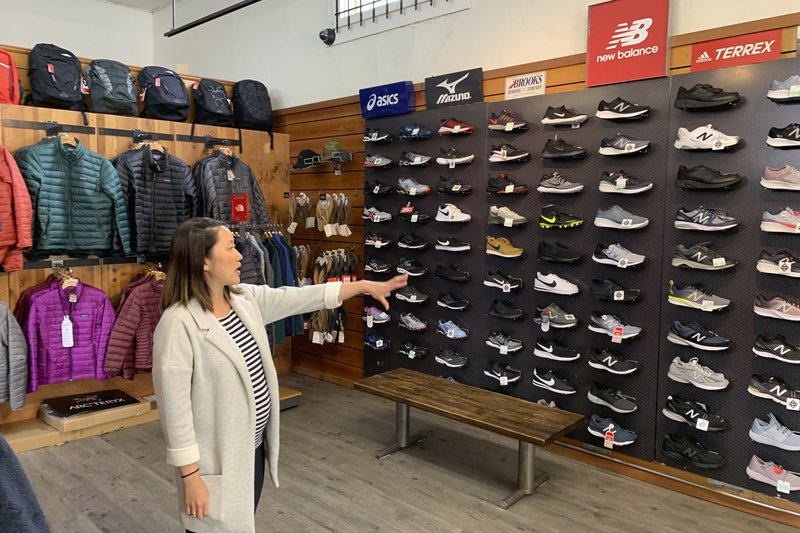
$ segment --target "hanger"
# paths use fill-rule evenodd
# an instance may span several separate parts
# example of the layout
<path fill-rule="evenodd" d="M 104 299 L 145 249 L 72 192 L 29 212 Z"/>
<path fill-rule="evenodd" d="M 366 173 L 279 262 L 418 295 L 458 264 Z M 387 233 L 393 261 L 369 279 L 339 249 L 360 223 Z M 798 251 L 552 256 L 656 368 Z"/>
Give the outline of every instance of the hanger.
<path fill-rule="evenodd" d="M 72 287 L 76 287 L 79 281 L 78 278 L 73 275 L 72 267 L 61 267 L 54 270 L 54 275 L 61 280 L 61 289 L 63 290 Z"/>

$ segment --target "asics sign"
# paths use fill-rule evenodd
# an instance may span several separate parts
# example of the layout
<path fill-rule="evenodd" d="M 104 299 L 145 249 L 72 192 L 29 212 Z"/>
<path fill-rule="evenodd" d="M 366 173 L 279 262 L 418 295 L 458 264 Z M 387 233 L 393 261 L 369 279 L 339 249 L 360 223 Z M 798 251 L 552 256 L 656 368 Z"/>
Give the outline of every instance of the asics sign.
<path fill-rule="evenodd" d="M 373 118 L 407 113 L 414 110 L 415 104 L 413 85 L 412 81 L 403 81 L 385 85 L 363 89 L 359 91 L 361 110 L 363 118 Z"/>
<path fill-rule="evenodd" d="M 693 44 L 691 54 L 692 60 L 692 72 L 725 67 L 735 66 L 779 59 L 781 54 L 781 42 L 782 30 L 777 29 L 754 33 L 728 38 Z"/>
<path fill-rule="evenodd" d="M 483 72 L 481 68 L 456 72 L 445 75 L 426 78 L 425 83 L 426 105 L 428 109 L 483 101 Z"/>
<path fill-rule="evenodd" d="M 668 41 L 668 26 L 669 0 L 651 0 L 645 3 L 638 0 L 616 0 L 589 6 L 589 36 L 587 48 L 587 85 L 592 86 L 663 76 L 666 72 Z"/>

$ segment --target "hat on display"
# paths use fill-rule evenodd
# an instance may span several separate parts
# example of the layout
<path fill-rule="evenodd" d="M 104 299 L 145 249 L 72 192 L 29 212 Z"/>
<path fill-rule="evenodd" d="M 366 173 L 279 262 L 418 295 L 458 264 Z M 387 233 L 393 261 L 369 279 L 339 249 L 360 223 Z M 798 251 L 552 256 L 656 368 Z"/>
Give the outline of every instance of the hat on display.
<path fill-rule="evenodd" d="M 292 168 L 297 170 L 302 169 L 315 167 L 321 165 L 321 158 L 319 154 L 309 149 L 305 149 L 300 151 Z"/>

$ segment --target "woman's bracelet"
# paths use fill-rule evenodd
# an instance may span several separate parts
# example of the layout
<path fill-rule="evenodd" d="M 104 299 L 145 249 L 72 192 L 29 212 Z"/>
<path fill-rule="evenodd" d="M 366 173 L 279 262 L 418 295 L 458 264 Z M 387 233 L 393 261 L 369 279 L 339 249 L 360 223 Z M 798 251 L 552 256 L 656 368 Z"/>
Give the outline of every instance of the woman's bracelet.
<path fill-rule="evenodd" d="M 199 466 L 198 468 L 191 472 L 187 474 L 183 475 L 181 475 L 181 478 L 184 479 L 198 472 L 199 472 Z"/>

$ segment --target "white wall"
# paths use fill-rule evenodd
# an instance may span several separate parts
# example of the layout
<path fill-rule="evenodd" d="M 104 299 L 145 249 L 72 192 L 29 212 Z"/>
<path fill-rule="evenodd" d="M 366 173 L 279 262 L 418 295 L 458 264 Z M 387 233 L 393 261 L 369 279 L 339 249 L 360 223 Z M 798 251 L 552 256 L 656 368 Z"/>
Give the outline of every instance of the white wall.
<path fill-rule="evenodd" d="M 38 43 L 52 43 L 67 49 L 80 57 L 114 59 L 130 65 L 143 66 L 153 63 L 153 15 L 148 12 L 94 0 L 0 0 L 1 25 L 0 44 L 31 48 Z"/>

